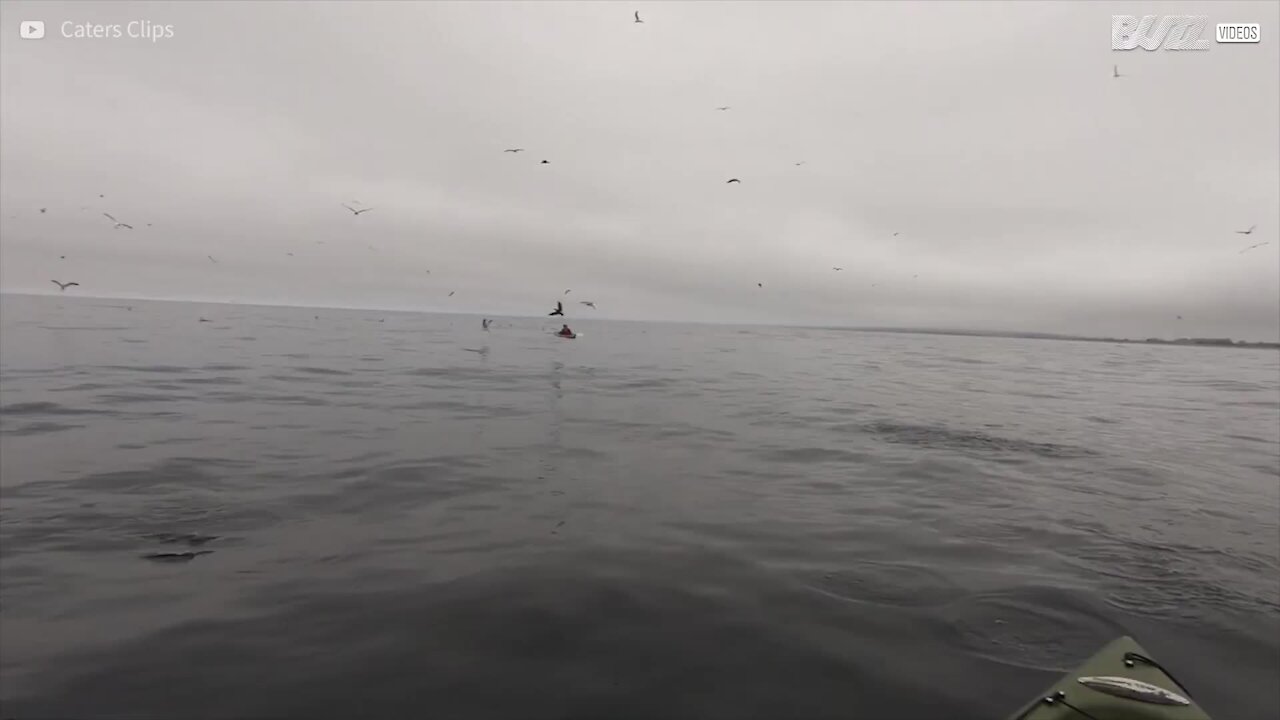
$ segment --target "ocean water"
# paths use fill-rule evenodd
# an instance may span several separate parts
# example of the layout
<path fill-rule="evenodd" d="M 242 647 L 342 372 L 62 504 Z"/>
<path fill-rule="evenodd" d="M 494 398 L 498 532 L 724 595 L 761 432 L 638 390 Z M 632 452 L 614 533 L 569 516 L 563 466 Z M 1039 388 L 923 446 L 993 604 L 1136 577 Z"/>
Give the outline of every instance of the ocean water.
<path fill-rule="evenodd" d="M 558 340 L 543 320 L 501 318 L 487 334 L 476 317 L 82 299 L 70 297 L 0 299 L 0 699 L 5 717 L 930 718 L 1001 718 L 1118 634 L 1134 634 L 1216 718 L 1275 719 L 1280 706 L 1280 352 L 1251 350 L 570 320 L 582 339 Z"/>

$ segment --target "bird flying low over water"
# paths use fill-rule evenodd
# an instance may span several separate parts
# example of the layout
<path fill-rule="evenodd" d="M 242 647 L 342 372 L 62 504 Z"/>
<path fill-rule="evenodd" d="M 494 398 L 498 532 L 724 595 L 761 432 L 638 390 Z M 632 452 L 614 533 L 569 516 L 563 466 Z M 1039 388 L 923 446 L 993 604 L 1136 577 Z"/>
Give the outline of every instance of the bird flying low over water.
<path fill-rule="evenodd" d="M 104 212 L 103 215 L 107 218 L 114 223 L 114 229 L 124 228 L 132 230 L 133 228 L 132 226 L 117 220 L 111 215 Z"/>
<path fill-rule="evenodd" d="M 643 21 L 640 17 L 638 12 L 637 10 L 634 14 L 634 23 L 643 23 Z"/>
<path fill-rule="evenodd" d="M 556 309 L 549 313 L 548 316 L 564 316 L 562 303 L 558 301 L 556 307 Z"/>
<path fill-rule="evenodd" d="M 735 178 L 731 178 L 725 183 L 728 184 L 734 183 L 738 183 L 742 182 L 739 179 Z"/>
<path fill-rule="evenodd" d="M 343 203 L 342 206 L 352 212 L 356 216 L 362 213 L 370 211 L 375 208 L 368 208 L 356 209 L 349 206 Z"/>
<path fill-rule="evenodd" d="M 63 283 L 56 280 L 51 280 L 54 284 L 58 285 L 60 291 L 65 291 L 66 287 L 79 286 L 79 283 L 75 282 L 71 282 Z"/>
<path fill-rule="evenodd" d="M 580 304 L 594 309 L 597 307 L 593 301 L 580 301 Z"/>
<path fill-rule="evenodd" d="M 488 332 L 490 325 L 491 321 L 486 318 L 482 318 L 482 329 Z"/>
<path fill-rule="evenodd" d="M 1247 230 L 1243 231 L 1236 231 L 1235 230 L 1236 234 L 1249 235 L 1256 229 L 1256 225 L 1251 225 Z"/>
<path fill-rule="evenodd" d="M 522 148 L 513 148 L 509 149 L 506 149 L 502 152 L 507 153 L 518 153 L 524 151 L 524 149 Z"/>

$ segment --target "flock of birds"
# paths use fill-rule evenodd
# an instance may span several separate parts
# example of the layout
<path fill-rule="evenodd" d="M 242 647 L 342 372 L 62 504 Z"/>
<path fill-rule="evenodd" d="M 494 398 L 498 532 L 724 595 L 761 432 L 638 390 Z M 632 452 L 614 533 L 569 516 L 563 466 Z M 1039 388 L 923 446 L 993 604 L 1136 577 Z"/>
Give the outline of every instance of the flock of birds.
<path fill-rule="evenodd" d="M 349 203 L 341 203 L 341 207 L 348 211 L 355 217 L 373 211 L 374 207 L 363 207 L 363 203 L 354 200 Z M 113 230 L 133 230 L 134 226 L 118 219 L 109 213 L 103 211 L 102 215 L 112 223 Z M 68 288 L 81 286 L 78 282 L 65 282 L 52 280 L 62 293 Z M 561 317 L 565 315 L 562 301 L 556 301 L 556 307 L 547 315 Z M 1257 248 L 1269 245 L 1271 241 L 1262 241 L 1241 249 L 1238 253 L 1243 254 Z M 1237 234 L 1248 236 L 1253 234 L 1257 226 L 1252 224 L 1248 229 L 1233 231 Z M 502 151 L 516 155 L 527 150 L 522 147 L 511 147 Z M 1119 72 L 1118 65 L 1113 65 L 1113 78 L 1128 77 Z M 741 184 L 742 180 L 736 176 L 725 180 L 726 184 Z M 640 17 L 640 13 L 635 11 L 633 23 L 642 25 L 645 21 Z M 580 305 L 593 309 L 597 308 L 593 301 L 580 301 Z M 487 331 L 493 322 L 485 317 L 482 321 L 482 328 Z M 714 107 L 716 112 L 725 112 L 731 110 L 731 105 Z M 832 270 L 836 272 L 843 271 L 843 267 L 833 265 Z M 805 165 L 806 161 L 801 160 L 794 163 L 797 167 Z M 212 255 L 207 255 L 211 263 L 219 263 Z M 47 213 L 48 208 L 42 207 L 38 209 L 42 215 Z M 545 165 L 551 162 L 546 159 L 541 159 L 538 164 Z M 758 288 L 764 288 L 763 282 L 756 282 Z M 893 232 L 892 237 L 899 237 L 901 232 Z M 456 291 L 449 291 L 448 296 L 453 297 Z M 572 290 L 565 290 L 564 295 L 568 295 Z M 105 198 L 105 194 L 99 194 L 99 199 Z M 89 209 L 82 205 L 81 211 Z M 879 283 L 872 283 L 874 288 Z M 203 317 L 201 321 L 208 322 Z M 151 223 L 145 225 L 150 228 Z M 294 253 L 287 253 L 290 257 Z M 1182 316 L 1177 316 L 1180 321 Z"/>

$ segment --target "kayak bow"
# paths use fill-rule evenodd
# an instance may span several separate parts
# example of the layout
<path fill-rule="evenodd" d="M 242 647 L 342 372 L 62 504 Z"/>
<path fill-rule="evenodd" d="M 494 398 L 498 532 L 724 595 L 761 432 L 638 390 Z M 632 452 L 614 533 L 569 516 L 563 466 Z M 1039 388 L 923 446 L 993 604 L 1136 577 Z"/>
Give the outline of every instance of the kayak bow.
<path fill-rule="evenodd" d="M 1209 716 L 1193 701 L 1188 690 L 1131 638 L 1126 635 L 1107 645 L 1078 668 L 1065 676 L 1039 697 L 1011 716 L 1008 720 L 1210 720 Z"/>

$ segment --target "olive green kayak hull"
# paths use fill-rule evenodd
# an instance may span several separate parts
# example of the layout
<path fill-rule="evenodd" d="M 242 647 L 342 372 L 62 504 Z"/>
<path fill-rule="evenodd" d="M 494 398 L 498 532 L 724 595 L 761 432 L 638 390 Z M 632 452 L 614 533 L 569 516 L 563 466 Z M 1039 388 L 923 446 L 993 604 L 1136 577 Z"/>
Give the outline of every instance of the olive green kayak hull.
<path fill-rule="evenodd" d="M 1109 644 L 1022 709 L 1010 716 L 1009 720 L 1175 720 L 1210 720 L 1209 716 L 1192 700 L 1190 694 L 1142 649 L 1132 638 L 1123 637 Z"/>

